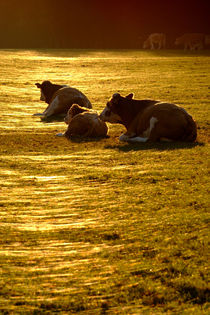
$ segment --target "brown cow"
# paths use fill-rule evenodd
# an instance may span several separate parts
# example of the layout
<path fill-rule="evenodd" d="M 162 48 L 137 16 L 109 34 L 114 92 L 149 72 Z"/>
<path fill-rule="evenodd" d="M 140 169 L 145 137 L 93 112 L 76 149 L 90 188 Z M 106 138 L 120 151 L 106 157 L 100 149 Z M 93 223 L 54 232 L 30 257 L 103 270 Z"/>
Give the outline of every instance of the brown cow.
<path fill-rule="evenodd" d="M 183 50 L 200 50 L 204 48 L 204 45 L 205 35 L 201 33 L 187 33 L 179 37 L 175 40 L 175 45 L 177 46 L 181 46 L 185 49 Z"/>
<path fill-rule="evenodd" d="M 68 126 L 67 131 L 63 134 L 57 134 L 57 136 L 67 136 L 65 137 L 69 138 L 72 136 L 93 137 L 105 137 L 107 136 L 108 128 L 105 122 L 102 121 L 99 117 L 98 113 L 95 111 L 91 109 L 84 108 L 76 104 L 75 104 L 73 105 L 72 105 L 67 114 L 65 118 L 65 121 Z"/>
<path fill-rule="evenodd" d="M 100 115 L 101 120 L 112 123 L 118 123 L 122 124 L 126 127 L 127 131 L 126 133 L 121 135 L 119 139 L 122 141 L 133 142 L 160 141 L 159 140 L 184 141 L 195 142 L 197 135 L 197 131 L 196 124 L 192 117 L 186 112 L 186 110 L 174 104 L 161 102 L 154 100 L 133 100 L 133 93 L 123 98 L 120 94 L 116 93 L 112 97 Z"/>
<path fill-rule="evenodd" d="M 92 108 L 92 106 L 89 100 L 88 99 L 82 92 L 75 88 L 70 87 L 66 85 L 63 85 L 53 84 L 49 81 L 45 81 L 41 83 L 43 84 L 38 83 L 34 84 L 41 90 L 41 95 L 40 99 L 41 101 L 45 101 L 48 105 L 44 112 L 41 114 L 35 114 L 35 116 L 40 116 L 44 118 L 47 118 L 54 115 L 58 115 L 62 114 L 66 115 L 71 105 L 75 103 L 88 108 Z"/>

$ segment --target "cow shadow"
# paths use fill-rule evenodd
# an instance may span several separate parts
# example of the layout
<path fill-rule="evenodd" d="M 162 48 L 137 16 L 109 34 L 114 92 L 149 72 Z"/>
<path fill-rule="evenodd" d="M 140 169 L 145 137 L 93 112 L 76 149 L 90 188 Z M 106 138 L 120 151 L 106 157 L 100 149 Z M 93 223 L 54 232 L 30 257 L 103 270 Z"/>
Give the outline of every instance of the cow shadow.
<path fill-rule="evenodd" d="M 67 138 L 70 142 L 77 143 L 98 142 L 102 141 L 104 139 L 108 139 L 111 137 L 108 135 L 106 136 L 96 137 L 92 137 L 76 136 L 71 136 Z"/>
<path fill-rule="evenodd" d="M 135 143 L 129 144 L 131 143 L 121 144 L 107 145 L 106 144 L 105 149 L 116 149 L 122 152 L 139 151 L 151 150 L 162 151 L 171 151 L 181 149 L 191 149 L 199 146 L 203 146 L 206 144 L 202 142 L 195 142 L 191 143 L 187 142 L 149 142 L 147 143 Z"/>
<path fill-rule="evenodd" d="M 62 114 L 60 115 L 53 115 L 49 117 L 40 117 L 41 119 L 39 120 L 43 123 L 49 123 L 60 122 L 64 122 L 64 117 L 65 119 L 66 114 Z"/>

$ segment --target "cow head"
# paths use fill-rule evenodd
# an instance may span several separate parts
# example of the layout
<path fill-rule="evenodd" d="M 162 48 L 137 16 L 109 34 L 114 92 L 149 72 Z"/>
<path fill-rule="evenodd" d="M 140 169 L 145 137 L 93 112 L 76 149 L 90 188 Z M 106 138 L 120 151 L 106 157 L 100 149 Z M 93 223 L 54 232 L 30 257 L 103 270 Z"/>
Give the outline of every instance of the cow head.
<path fill-rule="evenodd" d="M 115 93 L 110 100 L 111 101 L 108 101 L 106 106 L 100 115 L 100 119 L 105 122 L 116 123 L 123 123 L 122 120 L 121 114 L 122 112 L 122 104 L 123 104 L 125 100 L 129 100 L 133 98 L 133 94 L 132 93 L 127 96 L 125 97 L 127 98 L 122 97 L 119 93 Z"/>
<path fill-rule="evenodd" d="M 77 104 L 73 104 L 68 111 L 66 117 L 65 116 L 64 120 L 66 124 L 70 124 L 71 121 L 73 117 L 80 113 L 82 113 L 86 111 L 87 111 L 89 110 L 82 107 Z"/>
<path fill-rule="evenodd" d="M 40 84 L 41 83 L 35 83 L 35 84 L 40 90 L 41 95 L 40 96 L 40 100 L 43 101 L 44 101 L 49 104 L 51 99 L 54 92 L 53 85 L 50 81 L 44 81 Z"/>
<path fill-rule="evenodd" d="M 49 81 L 44 81 L 40 84 L 41 83 L 35 83 L 38 89 L 39 88 L 41 93 L 40 100 L 43 101 L 44 101 L 49 104 L 51 100 L 53 95 L 56 91 L 62 87 L 64 87 L 61 85 L 53 84 Z"/>

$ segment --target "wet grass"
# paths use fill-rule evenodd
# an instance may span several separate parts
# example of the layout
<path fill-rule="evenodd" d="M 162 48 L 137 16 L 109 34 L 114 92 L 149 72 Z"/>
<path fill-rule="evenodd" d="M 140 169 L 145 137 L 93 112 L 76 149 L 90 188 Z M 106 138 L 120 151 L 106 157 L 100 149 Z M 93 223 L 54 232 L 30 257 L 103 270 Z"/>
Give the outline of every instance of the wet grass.
<path fill-rule="evenodd" d="M 209 146 L 209 52 L 187 54 L 178 51 L 174 52 L 110 51 L 67 51 L 1 51 L 0 89 L 1 93 L 0 152 L 0 182 L 1 186 L 0 205 L 0 311 L 4 314 L 51 314 L 55 313 L 108 314 L 209 314 L 208 236 L 209 182 L 208 164 Z M 154 98 L 176 102 L 186 108 L 198 122 L 198 141 L 194 144 L 172 143 L 143 144 L 133 145 L 118 142 L 118 136 L 124 131 L 123 127 L 109 125 L 109 138 L 92 140 L 76 138 L 71 141 L 55 137 L 56 132 L 63 132 L 66 128 L 63 122 L 42 122 L 31 114 L 44 110 L 45 105 L 39 101 L 39 93 L 33 84 L 48 78 L 54 82 L 67 83 L 80 88 L 88 95 L 96 109 L 101 110 L 110 96 L 117 91 L 123 94 L 134 92 L 137 98 Z"/>

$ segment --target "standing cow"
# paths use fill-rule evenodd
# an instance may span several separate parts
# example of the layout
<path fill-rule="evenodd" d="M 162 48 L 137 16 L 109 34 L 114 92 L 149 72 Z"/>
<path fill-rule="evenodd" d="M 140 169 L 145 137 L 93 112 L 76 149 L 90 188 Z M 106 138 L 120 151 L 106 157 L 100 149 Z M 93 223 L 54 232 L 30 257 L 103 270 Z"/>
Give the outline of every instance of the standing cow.
<path fill-rule="evenodd" d="M 152 49 L 150 50 L 159 49 L 164 49 L 166 45 L 166 35 L 162 33 L 152 33 L 154 34 L 150 34 L 148 38 L 144 41 L 143 46 L 144 49 Z"/>
<path fill-rule="evenodd" d="M 175 44 L 176 46 L 180 46 L 184 48 L 184 50 L 200 50 L 204 48 L 205 35 L 201 33 L 187 33 L 183 35 L 177 38 L 176 37 Z"/>
<path fill-rule="evenodd" d="M 209 48 L 210 46 L 210 35 L 205 35 L 205 47 Z"/>
<path fill-rule="evenodd" d="M 178 141 L 184 141 L 195 142 L 197 135 L 197 129 L 196 124 L 192 117 L 188 114 L 186 110 L 174 104 L 156 101 L 156 100 L 133 100 L 133 93 L 123 98 L 119 93 L 115 93 L 104 109 L 99 118 L 105 122 L 115 123 L 119 123 L 125 126 L 127 130 L 126 133 L 120 136 L 120 141 L 133 142 L 141 142 L 165 140 Z"/>

